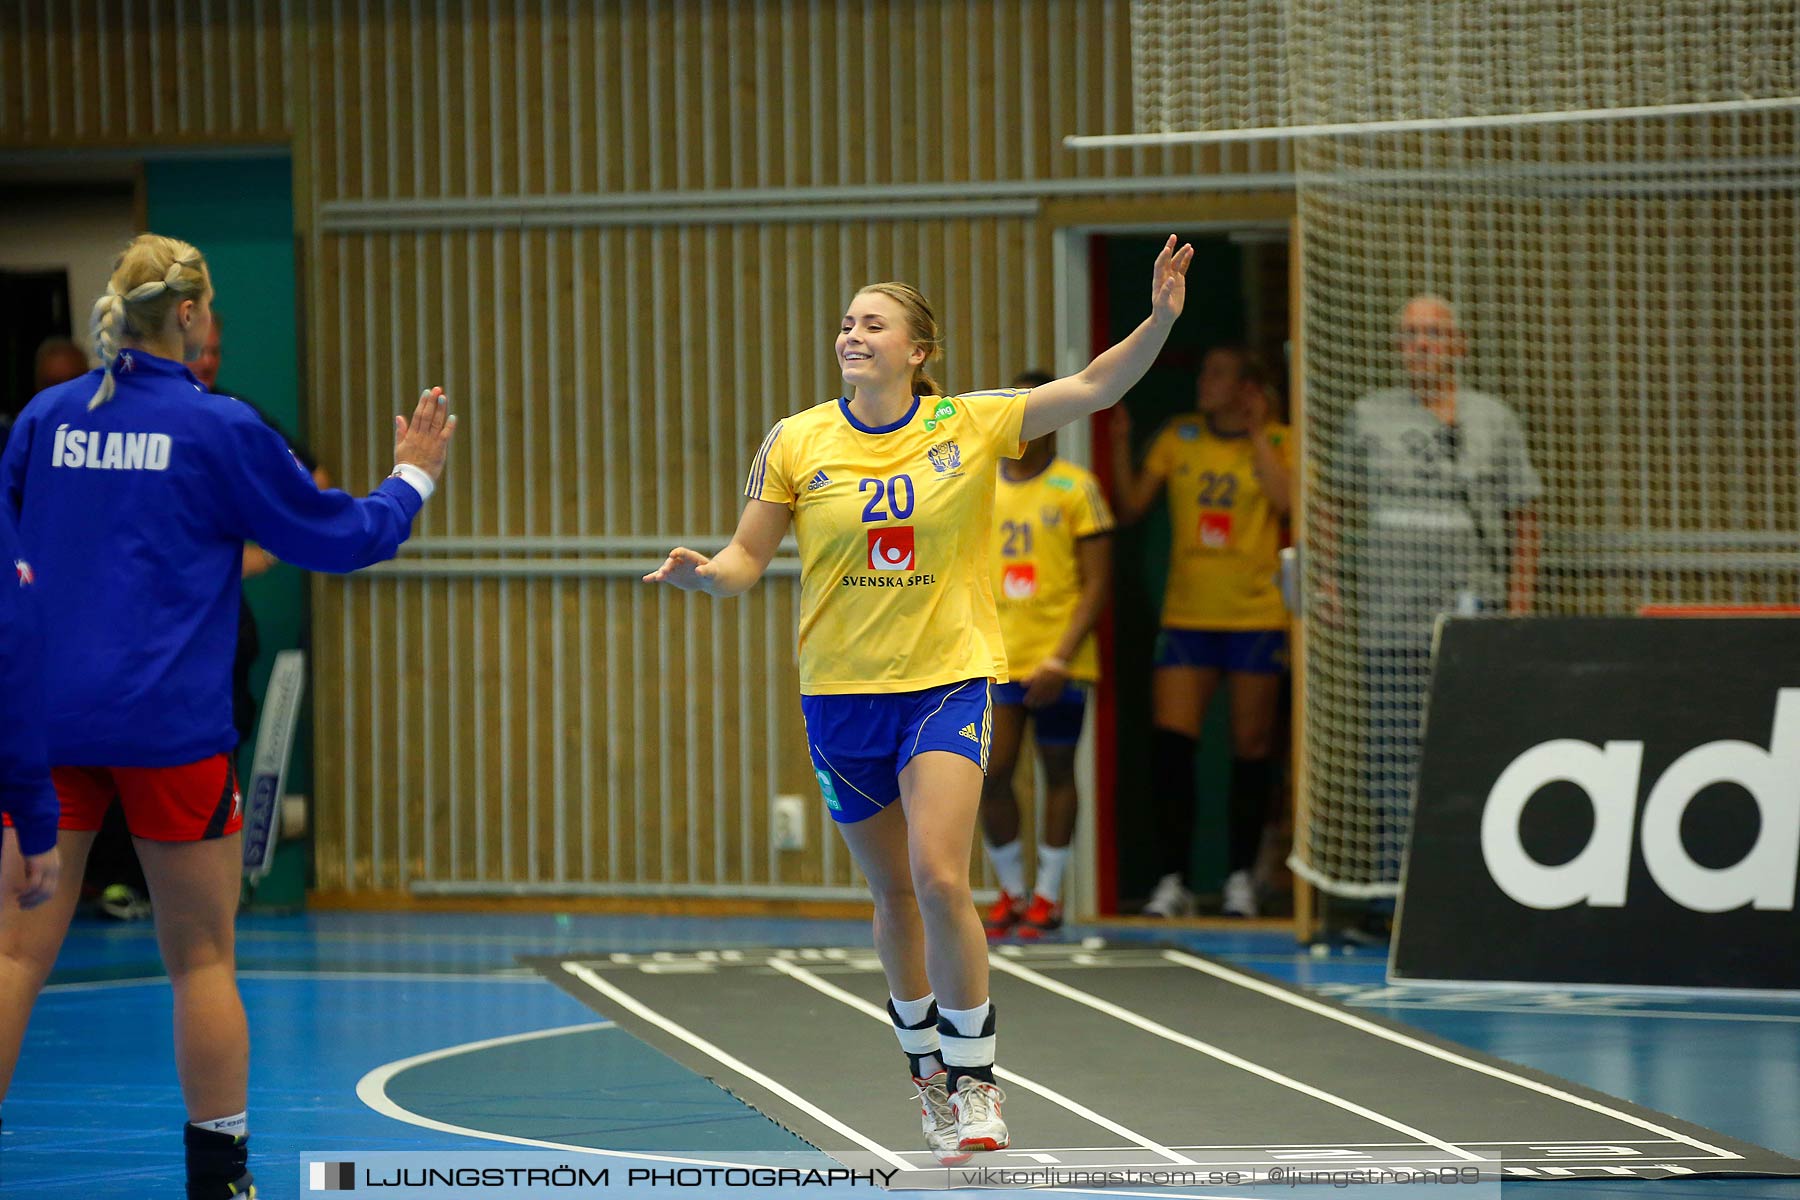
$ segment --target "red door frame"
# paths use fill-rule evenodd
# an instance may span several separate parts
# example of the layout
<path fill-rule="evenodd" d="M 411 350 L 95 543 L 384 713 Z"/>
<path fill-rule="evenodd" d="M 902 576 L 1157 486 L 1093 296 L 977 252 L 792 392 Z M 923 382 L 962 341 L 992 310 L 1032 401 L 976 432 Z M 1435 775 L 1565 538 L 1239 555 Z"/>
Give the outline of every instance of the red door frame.
<path fill-rule="evenodd" d="M 1096 844 L 1096 902 L 1100 916 L 1116 915 L 1118 908 L 1118 854 L 1116 812 L 1117 753 L 1114 617 L 1110 604 L 1101 614 L 1097 629 L 1101 666 L 1095 704 L 1095 772 L 1094 793 Z M 1088 236 L 1089 358 L 1096 357 L 1110 346 L 1110 312 L 1107 288 L 1107 238 L 1099 233 Z M 1111 410 L 1104 410 L 1091 417 L 1092 467 L 1107 495 L 1114 493 L 1110 447 Z"/>

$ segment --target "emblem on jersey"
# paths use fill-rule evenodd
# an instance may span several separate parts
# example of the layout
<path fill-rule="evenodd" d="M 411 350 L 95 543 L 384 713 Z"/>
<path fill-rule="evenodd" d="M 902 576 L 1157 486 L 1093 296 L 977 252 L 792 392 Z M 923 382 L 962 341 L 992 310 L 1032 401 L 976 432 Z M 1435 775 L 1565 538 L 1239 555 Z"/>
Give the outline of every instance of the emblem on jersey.
<path fill-rule="evenodd" d="M 1199 524 L 1199 536 L 1201 545 L 1209 549 L 1222 549 L 1229 546 L 1231 538 L 1232 516 L 1230 512 L 1209 511 L 1200 513 Z"/>
<path fill-rule="evenodd" d="M 1053 476 L 1046 480 L 1048 486 L 1058 491 L 1074 491 L 1074 480 L 1063 476 Z"/>
<path fill-rule="evenodd" d="M 1187 441 L 1194 441 L 1199 439 L 1201 430 L 1197 425 L 1187 424 L 1177 426 L 1177 435 L 1180 440 Z"/>
<path fill-rule="evenodd" d="M 1034 564 L 1028 563 L 1006 565 L 1003 570 L 1002 589 L 1005 598 L 1011 600 L 1028 600 L 1036 594 L 1037 586 Z"/>
<path fill-rule="evenodd" d="M 830 479 L 821 468 L 806 484 L 806 491 L 813 492 L 821 489 L 829 485 Z"/>
<path fill-rule="evenodd" d="M 933 432 L 940 421 L 946 420 L 955 415 L 956 410 L 952 402 L 947 399 L 940 399 L 932 414 L 922 425 L 927 432 Z"/>
<path fill-rule="evenodd" d="M 14 564 L 19 587 L 32 586 L 35 582 L 35 574 L 29 563 L 22 559 L 17 559 Z"/>
<path fill-rule="evenodd" d="M 872 529 L 868 530 L 868 566 L 870 570 L 907 572 L 915 570 L 915 544 L 914 527 L 908 525 Z"/>
<path fill-rule="evenodd" d="M 960 450 L 955 440 L 951 439 L 934 445 L 927 451 L 927 457 L 935 471 L 942 476 L 961 469 Z"/>
<path fill-rule="evenodd" d="M 1052 506 L 1042 506 L 1040 510 L 1041 523 L 1048 528 L 1053 528 L 1059 525 L 1062 513 L 1059 508 Z"/>

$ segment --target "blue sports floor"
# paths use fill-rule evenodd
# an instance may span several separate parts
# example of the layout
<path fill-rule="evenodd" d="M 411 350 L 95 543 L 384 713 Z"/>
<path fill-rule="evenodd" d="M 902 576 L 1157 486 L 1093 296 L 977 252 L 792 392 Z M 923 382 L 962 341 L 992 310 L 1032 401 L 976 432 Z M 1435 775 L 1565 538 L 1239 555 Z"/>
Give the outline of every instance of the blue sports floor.
<path fill-rule="evenodd" d="M 853 946 L 869 943 L 864 922 L 794 920 L 335 913 L 241 920 L 239 948 L 242 988 L 254 1032 L 251 1105 L 253 1161 L 262 1197 L 298 1195 L 300 1153 L 455 1148 L 520 1149 L 510 1138 L 639 1152 L 799 1149 L 789 1136 L 700 1077 L 651 1050 L 516 962 L 517 957 L 754 945 Z M 1800 1158 L 1800 998 L 1389 988 L 1380 957 L 1353 953 L 1311 958 L 1285 932 L 1181 930 L 1134 926 L 1070 931 L 1178 944 L 1301 985 L 1327 997 Z M 0 1136 L 0 1187 L 6 1196 L 108 1198 L 180 1196 L 180 1099 L 173 1072 L 169 1002 L 149 924 L 78 923 L 34 1015 Z M 1506 1195 L 1546 1200 L 1569 1197 L 1800 1198 L 1800 1180 L 1694 1180 L 1507 1183 Z"/>

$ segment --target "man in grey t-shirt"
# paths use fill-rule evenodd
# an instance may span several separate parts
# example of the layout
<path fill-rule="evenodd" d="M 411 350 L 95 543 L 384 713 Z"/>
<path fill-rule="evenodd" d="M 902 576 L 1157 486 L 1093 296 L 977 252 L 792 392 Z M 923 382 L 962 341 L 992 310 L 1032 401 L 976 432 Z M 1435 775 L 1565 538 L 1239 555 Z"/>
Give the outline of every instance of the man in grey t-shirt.
<path fill-rule="evenodd" d="M 1364 768 L 1364 792 L 1372 804 L 1382 878 L 1396 879 L 1411 803 L 1434 623 L 1442 612 L 1530 611 L 1540 537 L 1535 505 L 1544 488 L 1529 458 L 1522 425 L 1510 408 L 1491 395 L 1461 386 L 1457 372 L 1468 347 L 1451 304 L 1437 295 L 1412 297 L 1400 310 L 1396 342 L 1408 385 L 1371 393 L 1353 405 L 1339 467 L 1357 511 L 1344 537 L 1343 606 L 1359 633 L 1370 726 Z"/>

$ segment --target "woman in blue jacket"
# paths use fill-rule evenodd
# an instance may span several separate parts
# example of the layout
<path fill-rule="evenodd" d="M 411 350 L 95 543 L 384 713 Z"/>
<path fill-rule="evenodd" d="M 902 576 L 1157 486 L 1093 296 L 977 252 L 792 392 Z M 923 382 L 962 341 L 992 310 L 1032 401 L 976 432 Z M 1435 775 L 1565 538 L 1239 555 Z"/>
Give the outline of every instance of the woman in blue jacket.
<path fill-rule="evenodd" d="M 145 234 L 127 247 L 93 313 L 94 346 L 102 368 L 39 394 L 23 409 L 0 467 L 0 500 L 13 515 L 42 596 L 48 755 L 58 800 L 63 876 L 52 902 L 30 912 L 0 907 L 0 1096 L 11 1079 L 31 1002 L 50 971 L 75 906 L 86 856 L 109 805 L 121 803 L 149 884 L 161 953 L 174 990 L 176 1059 L 189 1119 L 184 1131 L 190 1200 L 254 1194 L 246 1164 L 248 1032 L 234 972 L 233 923 L 239 891 L 241 804 L 233 763 L 232 678 L 243 543 L 254 540 L 281 559 L 313 571 L 348 572 L 393 557 L 443 468 L 454 426 L 439 388 L 423 394 L 410 424 L 396 417 L 395 473 L 364 499 L 318 488 L 278 435 L 247 406 L 204 389 L 184 364 L 197 357 L 208 338 L 212 289 L 203 256 L 187 243 Z"/>

